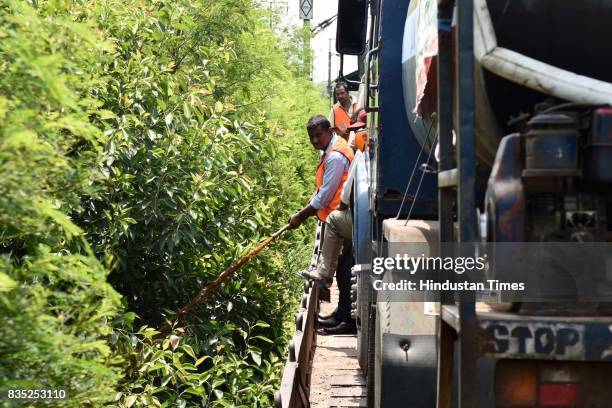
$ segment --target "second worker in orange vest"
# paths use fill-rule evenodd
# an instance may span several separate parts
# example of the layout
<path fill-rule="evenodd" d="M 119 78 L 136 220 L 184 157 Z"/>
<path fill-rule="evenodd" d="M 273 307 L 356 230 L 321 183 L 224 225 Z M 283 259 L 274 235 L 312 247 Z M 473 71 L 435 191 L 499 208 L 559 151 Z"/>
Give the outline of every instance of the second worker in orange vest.
<path fill-rule="evenodd" d="M 328 119 L 332 127 L 338 135 L 347 140 L 349 135 L 348 128 L 351 122 L 351 117 L 356 109 L 357 104 L 353 102 L 348 89 L 348 85 L 343 82 L 338 82 L 335 87 L 335 95 L 338 102 L 334 104 L 329 114 Z"/>
<path fill-rule="evenodd" d="M 290 229 L 298 228 L 308 217 L 315 215 L 322 221 L 326 220 L 328 215 L 340 205 L 340 197 L 344 183 L 348 176 L 348 170 L 353 158 L 353 152 L 346 141 L 334 133 L 328 120 L 319 114 L 310 118 L 307 124 L 308 134 L 313 147 L 322 151 L 321 160 L 316 173 L 316 185 L 317 189 L 313 197 L 307 205 L 289 219 Z"/>

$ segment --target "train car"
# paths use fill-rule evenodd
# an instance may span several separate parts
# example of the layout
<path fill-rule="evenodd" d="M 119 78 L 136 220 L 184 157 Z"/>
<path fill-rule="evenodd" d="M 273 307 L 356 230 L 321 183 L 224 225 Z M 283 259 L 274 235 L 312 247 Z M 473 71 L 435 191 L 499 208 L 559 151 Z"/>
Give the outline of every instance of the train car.
<path fill-rule="evenodd" d="M 612 365 L 601 362 L 610 358 L 612 314 L 605 293 L 577 303 L 514 301 L 498 304 L 487 302 L 447 302 L 440 307 L 406 292 L 377 291 L 375 281 L 398 283 L 403 276 L 392 269 L 378 275 L 364 273 L 376 258 L 437 253 L 443 241 L 504 243 L 599 242 L 605 252 L 611 237 L 612 134 L 609 127 L 612 99 L 612 48 L 608 47 L 612 3 L 599 1 L 522 1 L 472 0 L 461 33 L 459 9 L 450 2 L 431 0 L 412 0 L 408 2 L 369 1 L 369 38 L 365 53 L 366 82 L 371 140 L 367 165 L 358 181 L 354 236 L 355 248 L 368 248 L 357 254 L 355 307 L 359 330 L 360 362 L 367 376 L 369 407 L 395 407 L 408 403 L 415 407 L 462 405 L 484 407 L 545 406 L 606 406 L 610 393 L 602 378 L 609 378 Z M 365 2 L 340 0 L 338 48 L 342 52 L 343 35 L 354 39 L 362 28 L 353 24 Z M 489 269 L 487 277 L 496 280 L 515 271 L 500 266 Z M 557 286 L 562 266 L 556 265 L 549 280 Z M 538 336 L 545 332 L 551 347 L 538 347 Z M 342 33 L 343 21 L 351 20 L 354 33 Z M 497 246 L 497 260 L 511 257 Z M 524 393 L 508 391 L 525 385 Z M 524 331 L 531 344 L 516 333 Z M 462 316 L 467 330 L 459 331 Z M 561 345 L 570 337 L 572 347 Z M 601 342 L 592 336 L 600 332 Z"/>
<path fill-rule="evenodd" d="M 353 293 L 359 363 L 366 377 L 368 407 L 539 407 L 608 407 L 612 398 L 612 278 L 612 50 L 607 43 L 612 36 L 612 2 L 600 0 L 406 0 L 339 0 L 337 50 L 341 55 L 360 55 L 370 138 L 365 162 L 359 166 L 354 186 L 353 249 L 355 257 Z M 440 290 L 422 291 L 402 290 L 406 274 L 380 260 L 408 257 L 476 257 L 489 256 L 479 280 L 520 282 L 536 289 L 521 292 Z M 277 402 L 278 407 L 308 406 L 307 368 L 303 367 L 298 403 Z M 309 291 L 302 304 L 315 304 L 316 293 Z M 290 375 L 282 384 L 299 384 Z M 312 326 L 298 323 L 304 334 Z"/>

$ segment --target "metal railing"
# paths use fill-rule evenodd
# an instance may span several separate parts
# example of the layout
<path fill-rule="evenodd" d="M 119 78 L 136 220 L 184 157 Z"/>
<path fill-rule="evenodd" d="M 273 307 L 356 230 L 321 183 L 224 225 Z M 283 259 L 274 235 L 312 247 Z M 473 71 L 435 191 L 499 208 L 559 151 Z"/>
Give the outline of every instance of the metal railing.
<path fill-rule="evenodd" d="M 306 408 L 310 406 L 309 399 L 311 366 L 314 354 L 313 346 L 316 332 L 315 325 L 318 309 L 318 287 L 310 282 L 304 282 L 304 293 L 301 300 L 300 310 L 296 317 L 296 331 L 289 345 L 287 362 L 284 368 L 280 389 L 275 395 L 275 408 Z M 317 227 L 315 243 L 311 263 L 311 269 L 316 267 L 320 252 L 324 230 L 324 224 L 320 222 Z"/>

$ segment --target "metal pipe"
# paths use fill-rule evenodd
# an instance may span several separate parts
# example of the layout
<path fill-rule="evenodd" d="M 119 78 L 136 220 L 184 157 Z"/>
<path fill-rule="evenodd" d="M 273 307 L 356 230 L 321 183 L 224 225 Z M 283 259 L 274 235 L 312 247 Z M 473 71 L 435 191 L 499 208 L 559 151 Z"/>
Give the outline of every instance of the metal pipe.
<path fill-rule="evenodd" d="M 369 112 L 370 106 L 370 73 L 371 75 L 370 63 L 373 56 L 378 53 L 379 47 L 377 46 L 369 51 L 366 56 L 366 69 L 365 88 L 366 86 L 365 104 L 364 109 L 365 107 L 366 112 Z"/>
<path fill-rule="evenodd" d="M 439 43 L 437 88 L 438 92 L 438 116 L 437 127 L 439 142 L 439 170 L 441 175 L 454 171 L 453 148 L 453 89 L 451 32 L 443 31 L 444 23 L 452 19 L 453 6 L 438 7 L 438 39 Z M 452 327 L 443 320 L 439 318 L 438 329 L 438 359 L 437 382 L 437 408 L 451 408 L 453 403 L 452 385 L 453 381 L 454 341 L 456 335 Z M 445 188 L 444 183 L 438 182 L 439 193 L 439 242 L 454 242 L 454 225 L 453 202 L 455 198 L 455 191 L 450 185 Z M 447 292 L 441 291 L 441 313 L 445 305 L 453 303 L 454 299 Z M 453 256 L 453 253 L 442 253 L 442 256 Z M 440 271 L 440 282 L 444 279 Z M 447 246 L 441 248 L 449 250 Z"/>
<path fill-rule="evenodd" d="M 340 63 L 339 74 L 338 76 L 340 79 L 348 84 L 360 85 L 362 81 L 353 81 L 346 78 L 343 73 L 344 58 L 344 54 L 339 54 L 340 59 Z"/>
<path fill-rule="evenodd" d="M 457 148 L 459 177 L 458 200 L 459 241 L 465 246 L 474 243 L 476 239 L 475 165 L 476 160 L 475 153 L 474 73 L 474 64 L 473 39 L 474 35 L 473 24 L 474 4 L 473 0 L 457 0 L 458 44 L 456 80 L 458 91 L 458 116 Z M 475 298 L 473 292 L 462 292 L 460 296 L 459 311 L 462 329 L 459 334 L 459 350 L 460 354 L 459 363 L 459 408 L 475 408 L 475 388 L 474 375 L 476 371 L 477 346 L 479 342 L 479 331 L 475 311 Z M 461 256 L 473 256 L 473 253 L 462 253 Z"/>

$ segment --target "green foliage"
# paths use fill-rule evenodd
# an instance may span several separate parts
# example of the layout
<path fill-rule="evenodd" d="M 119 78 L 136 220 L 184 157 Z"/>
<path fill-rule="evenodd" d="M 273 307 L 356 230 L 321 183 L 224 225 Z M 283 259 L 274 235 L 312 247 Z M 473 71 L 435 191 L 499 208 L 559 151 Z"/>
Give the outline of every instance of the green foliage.
<path fill-rule="evenodd" d="M 118 343 L 124 345 L 126 354 L 138 348 L 132 369 L 128 371 L 131 379 L 124 390 L 117 394 L 116 398 L 124 406 L 182 406 L 235 407 L 272 406 L 273 394 L 278 387 L 277 377 L 283 363 L 278 357 L 283 348 L 275 345 L 274 352 L 264 352 L 274 341 L 260 333 L 271 327 L 261 320 L 252 324 L 241 318 L 240 323 L 219 324 L 216 320 L 200 325 L 188 335 L 181 329 L 162 340 L 151 340 L 156 331 L 144 326 L 136 333 L 131 334 L 117 330 Z"/>
<path fill-rule="evenodd" d="M 54 1 L 25 2 L 0 0 L 0 283 L 0 386 L 67 388 L 71 399 L 57 404 L 71 406 L 99 406 L 108 402 L 124 406 L 270 406 L 277 383 L 301 280 L 293 273 L 308 262 L 312 229 L 293 231 L 253 260 L 193 315 L 188 327 L 176 328 L 171 336 L 154 338 L 158 326 L 249 247 L 285 223 L 289 215 L 306 203 L 312 191 L 317 154 L 308 141 L 304 126 L 308 117 L 326 108 L 307 76 L 310 65 L 307 31 L 288 31 L 281 42 L 249 0 L 100 0 L 93 2 Z M 124 296 L 123 307 L 115 289 Z M 142 328 L 133 333 L 134 321 Z"/>
<path fill-rule="evenodd" d="M 105 281 L 106 272 L 95 258 L 77 255 L 59 255 L 50 252 L 48 247 L 41 246 L 37 254 L 26 258 L 20 267 L 12 267 L 9 262 L 1 258 L 1 266 L 20 284 L 0 297 L 0 319 L 2 339 L 0 343 L 0 376 L 2 389 L 64 389 L 71 399 L 60 405 L 79 407 L 89 405 L 98 406 L 109 399 L 120 377 L 119 362 L 107 343 L 107 338 L 111 331 L 110 320 L 117 312 L 118 295 Z"/>
<path fill-rule="evenodd" d="M 310 26 L 304 25 L 302 26 L 292 26 L 284 28 L 281 37 L 281 44 L 289 68 L 297 78 L 309 78 L 314 58 L 313 51 L 309 44 L 312 37 Z M 319 99 L 312 107 L 315 107 L 321 103 Z"/>
<path fill-rule="evenodd" d="M 92 245 L 107 258 L 114 271 L 110 281 L 129 298 L 131 308 L 149 323 L 159 323 L 164 309 L 173 310 L 185 303 L 197 290 L 243 251 L 245 245 L 269 233 L 285 219 L 270 218 L 270 209 L 279 197 L 269 190 L 278 148 L 263 112 L 251 105 L 247 108 L 239 106 L 248 98 L 256 98 L 261 84 L 274 67 L 271 53 L 255 52 L 252 45 L 257 25 L 252 13 L 237 13 L 248 8 L 250 2 L 241 0 L 220 2 L 207 0 L 195 2 L 158 2 L 143 10 L 140 1 L 109 1 L 98 4 L 100 29 L 115 42 L 115 49 L 104 73 L 110 79 L 107 88 L 96 90 L 106 110 L 113 112 L 114 118 L 105 121 L 107 140 L 103 186 L 86 204 L 87 212 L 79 222 L 88 230 Z"/>
<path fill-rule="evenodd" d="M 0 382 L 0 388 L 46 388 L 65 389 L 72 398 L 62 405 L 71 406 L 99 405 L 106 400 L 120 379 L 117 359 L 105 341 L 111 330 L 110 320 L 119 310 L 119 296 L 106 282 L 107 272 L 89 250 L 80 230 L 70 217 L 80 212 L 80 197 L 89 190 L 95 177 L 95 160 L 103 142 L 103 135 L 92 123 L 98 112 L 99 102 L 88 96 L 91 88 L 97 86 L 98 80 L 89 70 L 89 62 L 105 49 L 105 44 L 89 25 L 79 23 L 49 7 L 38 11 L 21 2 L 2 0 L 0 4 L 0 215 Z"/>

